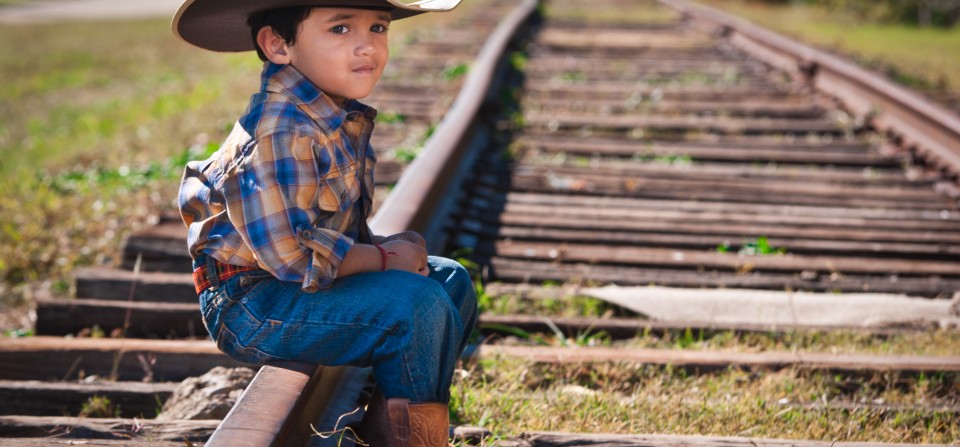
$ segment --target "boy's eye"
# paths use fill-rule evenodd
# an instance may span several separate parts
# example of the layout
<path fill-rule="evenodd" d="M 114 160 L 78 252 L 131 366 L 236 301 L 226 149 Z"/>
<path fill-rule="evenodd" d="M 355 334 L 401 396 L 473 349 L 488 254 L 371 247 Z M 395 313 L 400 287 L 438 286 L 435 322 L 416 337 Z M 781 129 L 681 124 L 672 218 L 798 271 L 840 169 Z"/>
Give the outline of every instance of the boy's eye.
<path fill-rule="evenodd" d="M 330 31 L 335 34 L 344 34 L 348 32 L 349 28 L 345 25 L 338 25 L 331 28 Z"/>
<path fill-rule="evenodd" d="M 379 25 L 373 25 L 370 30 L 376 33 L 384 33 L 388 30 L 387 26 L 378 24 Z"/>

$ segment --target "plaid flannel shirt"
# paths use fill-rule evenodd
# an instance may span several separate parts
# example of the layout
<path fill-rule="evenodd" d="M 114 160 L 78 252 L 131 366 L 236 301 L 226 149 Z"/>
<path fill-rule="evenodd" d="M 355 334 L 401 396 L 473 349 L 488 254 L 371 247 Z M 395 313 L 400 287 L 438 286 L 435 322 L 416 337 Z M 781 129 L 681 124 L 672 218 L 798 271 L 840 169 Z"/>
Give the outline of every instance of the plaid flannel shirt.
<path fill-rule="evenodd" d="M 335 280 L 337 269 L 363 229 L 370 235 L 365 218 L 372 205 L 373 171 L 377 156 L 369 143 L 376 114 L 374 109 L 350 99 L 340 108 L 292 66 L 267 62 L 263 69 L 261 91 L 253 95 L 248 108 L 218 151 L 205 161 L 187 163 L 179 194 L 180 213 L 188 229 L 188 245 L 192 257 L 205 253 L 223 263 L 244 266 L 259 266 L 281 280 L 302 282 L 306 292 L 328 287 Z"/>

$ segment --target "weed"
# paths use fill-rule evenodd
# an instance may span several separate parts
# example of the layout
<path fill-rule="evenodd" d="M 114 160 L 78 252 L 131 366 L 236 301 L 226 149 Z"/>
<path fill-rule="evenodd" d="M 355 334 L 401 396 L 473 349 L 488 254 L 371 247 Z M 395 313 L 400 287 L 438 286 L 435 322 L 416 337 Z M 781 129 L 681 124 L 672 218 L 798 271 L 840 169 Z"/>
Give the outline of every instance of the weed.
<path fill-rule="evenodd" d="M 581 72 L 577 71 L 568 71 L 559 74 L 557 78 L 562 81 L 569 82 L 581 82 L 586 80 L 587 78 L 585 74 Z"/>
<path fill-rule="evenodd" d="M 10 338 L 14 338 L 31 337 L 35 335 L 35 331 L 32 329 L 17 328 L 19 329 L 10 330 L 5 332 L 5 336 Z"/>
<path fill-rule="evenodd" d="M 653 161 L 654 163 L 672 166 L 693 166 L 694 162 L 693 158 L 687 155 L 662 155 L 654 158 Z"/>
<path fill-rule="evenodd" d="M 515 51 L 510 54 L 509 58 L 511 66 L 513 69 L 519 72 L 523 72 L 525 69 L 529 60 L 529 55 L 525 52 L 519 51 Z"/>
<path fill-rule="evenodd" d="M 82 404 L 80 413 L 79 414 L 80 417 L 107 418 L 119 417 L 120 411 L 120 406 L 113 403 L 107 396 L 94 395 Z"/>
<path fill-rule="evenodd" d="M 343 445 L 345 440 L 347 445 L 353 445 L 370 446 L 359 437 L 352 427 L 345 425 L 341 428 L 340 427 L 344 418 L 353 415 L 361 409 L 358 407 L 349 413 L 343 414 L 339 417 L 335 425 L 331 430 L 323 432 L 318 431 L 311 422 L 310 426 L 315 435 L 323 439 L 328 439 L 336 437 L 337 446 Z"/>
<path fill-rule="evenodd" d="M 394 155 L 395 160 L 403 164 L 408 164 L 412 162 L 419 154 L 422 151 L 423 147 L 416 147 L 414 148 L 399 148 L 395 150 Z"/>
<path fill-rule="evenodd" d="M 455 65 L 445 68 L 443 72 L 443 78 L 448 81 L 453 81 L 462 77 L 469 72 L 469 65 L 464 63 L 460 63 Z"/>
<path fill-rule="evenodd" d="M 386 124 L 405 123 L 408 117 L 405 114 L 398 112 L 381 112 L 377 114 L 375 121 Z"/>
<path fill-rule="evenodd" d="M 788 250 L 784 247 L 775 247 L 771 246 L 766 236 L 761 236 L 756 238 L 744 240 L 737 254 L 746 255 L 781 255 L 788 254 Z M 729 253 L 732 249 L 730 241 L 725 241 L 715 247 L 714 251 L 718 253 Z"/>

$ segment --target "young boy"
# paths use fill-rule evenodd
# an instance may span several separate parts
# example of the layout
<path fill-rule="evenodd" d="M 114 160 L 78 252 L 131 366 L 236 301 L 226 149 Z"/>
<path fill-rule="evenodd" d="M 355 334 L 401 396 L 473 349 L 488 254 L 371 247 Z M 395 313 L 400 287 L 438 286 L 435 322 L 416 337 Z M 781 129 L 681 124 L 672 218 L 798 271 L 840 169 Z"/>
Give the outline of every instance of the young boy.
<path fill-rule="evenodd" d="M 429 0 L 408 5 L 396 0 L 185 0 L 173 20 L 174 33 L 195 46 L 216 51 L 256 50 L 263 61 L 262 84 L 220 149 L 209 159 L 187 164 L 179 195 L 181 215 L 188 228 L 188 246 L 194 261 L 194 276 L 205 325 L 221 350 L 238 361 L 255 364 L 285 360 L 327 365 L 371 366 L 389 410 L 389 439 L 381 442 L 393 446 L 443 446 L 447 445 L 449 389 L 455 364 L 476 321 L 476 300 L 468 274 L 459 264 L 444 258 L 428 257 L 423 238 L 412 231 L 388 236 L 372 235 L 366 221 L 372 202 L 375 153 L 369 144 L 376 111 L 356 101 L 371 93 L 388 60 L 387 33 L 391 21 L 424 12 L 452 10 L 460 0 Z"/>

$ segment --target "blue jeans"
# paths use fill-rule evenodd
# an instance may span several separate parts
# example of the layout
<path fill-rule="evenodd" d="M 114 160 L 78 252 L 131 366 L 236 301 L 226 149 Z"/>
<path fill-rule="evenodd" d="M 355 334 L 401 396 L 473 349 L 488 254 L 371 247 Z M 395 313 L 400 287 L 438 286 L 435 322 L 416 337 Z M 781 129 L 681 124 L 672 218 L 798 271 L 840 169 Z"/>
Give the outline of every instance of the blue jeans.
<path fill-rule="evenodd" d="M 212 288 L 201 292 L 199 297 L 204 323 L 219 349 L 234 359 L 245 363 L 260 364 L 275 360 L 296 361 L 329 366 L 346 365 L 371 368 L 386 398 L 405 398 L 413 402 L 447 402 L 454 368 L 476 323 L 476 297 L 468 272 L 458 263 L 448 259 L 430 256 L 428 260 L 430 271 L 429 278 L 405 271 L 366 272 L 337 279 L 330 288 L 313 293 L 302 292 L 300 283 L 279 281 L 266 271 L 260 270 L 239 273 L 221 284 L 212 277 Z M 195 263 L 209 262 L 207 257 L 201 256 Z"/>

